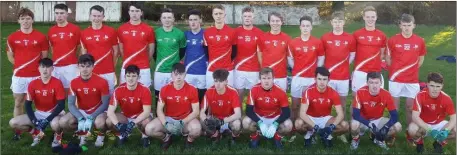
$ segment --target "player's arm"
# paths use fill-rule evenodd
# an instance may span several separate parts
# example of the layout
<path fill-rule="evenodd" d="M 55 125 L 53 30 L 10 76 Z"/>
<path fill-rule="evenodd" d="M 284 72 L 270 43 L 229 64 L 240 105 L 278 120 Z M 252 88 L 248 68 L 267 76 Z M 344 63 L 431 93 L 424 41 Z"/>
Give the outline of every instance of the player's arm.
<path fill-rule="evenodd" d="M 291 111 L 289 105 L 288 107 L 288 103 L 287 104 L 286 102 L 287 106 L 282 106 L 281 109 L 281 113 L 277 120 L 275 121 L 278 122 L 280 124 L 287 120 L 289 118 L 290 118 Z M 287 96 L 285 101 L 288 102 L 287 99 Z"/>
<path fill-rule="evenodd" d="M 261 119 L 259 117 L 254 111 L 254 106 L 255 102 L 253 98 L 255 97 L 253 96 L 252 95 L 252 89 L 251 89 L 248 95 L 248 100 L 246 104 L 246 116 L 248 116 L 252 121 L 257 122 Z"/>
<path fill-rule="evenodd" d="M 419 56 L 419 60 L 418 67 L 421 67 L 424 61 L 424 56 Z"/>
<path fill-rule="evenodd" d="M 235 59 L 238 51 L 237 45 L 232 45 L 231 62 L 232 60 L 232 63 Z"/>
<path fill-rule="evenodd" d="M 54 118 L 55 117 L 61 113 L 63 109 L 64 111 L 65 107 L 65 99 L 59 99 L 61 100 L 57 100 L 57 104 L 53 111 L 51 113 L 46 119 L 49 121 L 47 122 L 51 122 Z"/>
<path fill-rule="evenodd" d="M 87 53 L 87 49 L 86 49 L 82 40 L 80 42 L 80 48 L 81 46 L 80 51 L 81 56 L 82 54 L 86 54 Z"/>
<path fill-rule="evenodd" d="M 385 59 L 385 60 L 387 64 L 387 66 L 390 66 L 391 64 L 391 51 L 392 53 L 391 48 L 389 45 L 390 45 L 389 42 L 390 42 L 389 40 L 386 46 Z"/>
<path fill-rule="evenodd" d="M 257 47 L 257 55 L 260 67 L 262 67 L 262 60 L 263 62 L 262 55 L 261 51 L 258 45 Z"/>
<path fill-rule="evenodd" d="M 293 68 L 294 64 L 294 60 L 293 57 L 294 59 L 292 51 L 290 50 L 290 46 L 288 46 L 288 53 L 287 58 L 288 66 L 289 64 L 290 68 Z"/>
<path fill-rule="evenodd" d="M 446 128 L 445 129 L 447 130 L 454 129 L 456 125 L 456 114 L 452 114 L 451 116 L 450 114 L 450 119 L 448 123 Z"/>
<path fill-rule="evenodd" d="M 79 121 L 79 118 L 82 118 L 83 116 L 76 106 L 76 96 L 75 96 L 71 94 L 69 95 L 68 96 L 68 108 L 71 114 L 77 118 Z"/>
<path fill-rule="evenodd" d="M 156 109 L 157 116 L 160 121 L 163 124 L 161 125 L 165 125 L 166 121 L 164 111 L 163 112 L 164 108 L 164 104 L 161 98 L 159 98 L 159 101 L 157 103 L 157 111 Z"/>
<path fill-rule="evenodd" d="M 386 102 L 387 104 L 387 110 L 389 110 L 390 118 L 389 120 L 385 125 L 389 127 L 389 128 L 395 124 L 397 121 L 398 123 L 398 116 L 399 118 L 398 114 L 397 109 L 395 106 L 393 99 L 391 95 L 388 95 L 388 98 Z"/>
<path fill-rule="evenodd" d="M 227 123 L 232 122 L 236 120 L 242 119 L 241 118 L 241 109 L 240 107 L 236 107 L 235 109 L 234 107 L 234 114 L 233 114 L 230 116 L 223 119 L 223 121 Z"/>
<path fill-rule="evenodd" d="M 352 112 L 353 119 L 369 127 L 369 121 L 362 117 L 360 113 L 361 107 L 362 109 L 360 102 L 358 101 L 360 101 L 358 93 L 356 93 L 356 95 L 353 101 L 353 114 Z"/>
<path fill-rule="evenodd" d="M 8 50 L 7 53 L 8 60 L 14 65 L 14 53 L 12 51 Z"/>
<path fill-rule="evenodd" d="M 143 105 L 143 112 L 134 120 L 132 121 L 136 124 L 137 124 L 146 119 L 150 116 L 151 110 L 151 105 Z"/>
<path fill-rule="evenodd" d="M 103 95 L 101 99 L 102 101 L 102 103 L 91 115 L 92 118 L 95 118 L 100 114 L 104 112 L 105 112 L 108 107 L 109 101 L 109 95 L 107 94 L 108 95 Z"/>
<path fill-rule="evenodd" d="M 341 105 L 336 105 L 335 108 L 337 115 L 333 124 L 338 125 L 342 120 L 343 122 L 344 117 L 344 113 Z"/>
<path fill-rule="evenodd" d="M 25 103 L 25 109 L 27 114 L 29 118 L 32 122 L 36 122 L 37 120 L 33 110 L 32 105 L 33 102 L 30 100 L 26 100 Z"/>
<path fill-rule="evenodd" d="M 349 62 L 350 64 L 354 61 L 355 57 L 355 52 L 353 51 L 351 52 L 350 53 L 349 58 Z"/>
<path fill-rule="evenodd" d="M 124 55 L 124 52 L 123 43 L 120 43 L 118 44 L 119 48 L 119 57 L 121 57 L 121 59 Z"/>
<path fill-rule="evenodd" d="M 119 56 L 119 52 L 120 54 L 119 49 L 119 45 L 117 45 L 119 44 L 115 45 L 111 48 L 113 48 L 113 56 L 114 68 L 116 68 L 116 66 Z"/>
<path fill-rule="evenodd" d="M 149 59 L 150 61 L 154 60 L 153 56 L 155 52 L 155 46 L 156 48 L 155 43 L 151 43 L 147 46 L 150 47 L 147 49 L 149 49 L 148 53 Z"/>
<path fill-rule="evenodd" d="M 429 127 L 420 117 L 420 112 L 418 111 L 413 110 L 412 113 L 412 121 L 418 125 L 420 127 L 424 129 L 429 129 Z"/>
<path fill-rule="evenodd" d="M 118 124 L 119 122 L 115 114 L 115 113 L 117 106 L 118 105 L 112 105 L 110 104 L 107 110 L 107 115 L 108 117 L 114 125 Z"/>
<path fill-rule="evenodd" d="M 380 48 L 380 55 L 381 53 L 380 59 L 382 60 L 386 60 L 386 48 Z"/>
<path fill-rule="evenodd" d="M 199 117 L 200 115 L 200 120 L 204 121 L 204 119 L 205 121 L 207 117 L 206 114 L 208 103 L 207 105 L 207 100 L 206 93 L 203 100 L 203 105 L 201 106 L 203 106 L 201 110 L 200 111 Z"/>
<path fill-rule="evenodd" d="M 309 107 L 309 103 L 303 103 L 300 105 L 299 116 L 305 123 L 311 125 L 309 126 L 314 127 L 315 125 L 315 124 L 309 117 L 307 113 L 307 111 Z"/>
<path fill-rule="evenodd" d="M 192 120 L 198 117 L 199 111 L 199 103 L 197 102 L 195 103 L 190 104 L 192 105 L 192 111 L 187 117 L 182 120 L 184 124 L 186 124 L 190 122 Z"/>

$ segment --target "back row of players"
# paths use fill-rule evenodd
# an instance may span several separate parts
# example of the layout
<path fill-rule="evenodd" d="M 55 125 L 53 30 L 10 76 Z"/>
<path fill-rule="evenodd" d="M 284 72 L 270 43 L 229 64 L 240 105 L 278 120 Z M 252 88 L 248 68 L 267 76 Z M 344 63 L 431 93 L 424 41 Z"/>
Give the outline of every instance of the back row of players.
<path fill-rule="evenodd" d="M 204 30 L 200 27 L 202 14 L 195 10 L 190 11 L 188 18 L 190 30 L 183 32 L 173 26 L 174 16 L 171 9 L 165 9 L 161 14 L 162 27 L 155 30 L 141 20 L 142 12 L 141 7 L 134 4 L 129 7 L 130 21 L 122 25 L 117 31 L 103 24 L 104 9 L 97 5 L 90 8 L 91 26 L 81 32 L 77 26 L 67 21 L 68 7 L 63 4 L 57 4 L 54 8 L 57 25 L 50 28 L 48 38 L 32 28 L 33 12 L 27 9 L 22 9 L 17 16 L 22 29 L 8 36 L 7 49 L 8 58 L 14 65 L 11 89 L 15 99 L 14 119 L 9 123 L 15 128 L 22 127 L 17 122 L 26 122 L 27 118 L 22 118 L 26 92 L 28 103 L 41 101 L 34 100 L 30 93 L 45 95 L 49 93 L 54 94 L 56 90 L 43 91 L 37 90 L 30 92 L 32 81 L 38 78 L 40 74 L 37 65 L 46 68 L 56 66 L 52 74 L 60 79 L 65 89 L 70 87 L 69 104 L 70 113 L 63 117 L 55 126 L 65 128 L 78 126 L 78 130 L 89 130 L 93 124 L 104 132 L 104 124 L 122 128 L 122 123 L 116 123 L 115 117 L 110 117 L 103 113 L 116 84 L 115 65 L 120 55 L 123 59 L 120 83 L 125 83 L 128 73 L 135 73 L 135 69 L 126 71 L 129 65 L 140 70 L 137 75 L 143 86 L 149 87 L 152 83 L 149 65 L 151 60 L 156 59 L 154 74 L 154 89 L 158 103 L 157 112 L 158 120 L 152 121 L 149 130 L 145 123 L 150 121 L 149 112 L 144 111 L 137 115 L 132 114 L 127 127 L 130 131 L 134 125 L 142 126 L 144 143 L 148 144 L 147 136 L 162 137 L 166 143 L 170 134 L 158 134 L 152 131 L 165 131 L 158 122 L 166 126 L 168 131 L 185 126 L 183 132 L 189 134 L 187 142 L 192 142 L 200 133 L 200 122 L 194 120 L 198 114 L 198 104 L 191 106 L 193 110 L 180 113 L 168 112 L 175 107 L 166 108 L 165 116 L 160 112 L 169 100 L 195 103 L 190 97 L 169 96 L 162 98 L 161 90 L 176 91 L 185 84 L 175 86 L 179 77 L 172 80 L 174 70 L 178 74 L 186 73 L 185 80 L 198 90 L 194 93 L 199 95 L 196 103 L 201 102 L 206 90 L 223 81 L 236 88 L 237 103 L 241 103 L 245 95 L 245 90 L 249 90 L 248 105 L 253 105 L 254 109 L 259 108 L 255 102 L 270 103 L 271 98 L 274 106 L 267 104 L 264 110 L 253 110 L 247 106 L 246 112 L 248 117 L 242 121 L 243 127 L 255 129 L 257 123 L 263 135 L 277 140 L 277 146 L 282 149 L 281 136 L 276 130 L 289 133 L 293 128 L 298 131 L 304 123 L 316 130 L 323 129 L 323 142 L 330 146 L 332 130 L 346 132 L 350 126 L 344 120 L 346 98 L 349 90 L 349 64 L 355 60 L 355 69 L 352 75 L 352 88 L 355 100 L 354 120 L 351 124 L 353 130 L 357 130 L 360 121 L 375 133 L 379 133 L 374 126 L 385 126 L 378 131 L 399 132 L 402 127 L 397 121 L 396 108 L 400 97 L 407 97 L 406 113 L 409 126 L 408 139 L 415 142 L 420 150 L 421 140 L 416 132 L 419 128 L 432 130 L 426 124 L 433 124 L 439 132 L 431 132 L 438 135 L 454 133 L 455 119 L 452 100 L 439 90 L 427 96 L 445 98 L 446 102 L 424 99 L 426 106 L 421 106 L 417 99 L 414 105 L 419 113 L 412 112 L 414 99 L 419 94 L 418 71 L 423 62 L 426 49 L 423 39 L 412 33 L 415 26 L 412 15 L 402 15 L 400 22 L 401 33 L 394 36 L 388 40 L 382 32 L 375 28 L 376 18 L 376 10 L 372 7 L 365 8 L 363 12 L 366 27 L 357 31 L 352 35 L 343 31 L 344 21 L 344 12 L 333 12 L 330 22 L 334 31 L 324 34 L 320 40 L 311 36 L 312 18 L 305 16 L 300 19 L 301 35 L 293 40 L 281 31 L 282 19 L 280 14 L 273 12 L 268 15 L 271 31 L 264 33 L 252 25 L 254 9 L 247 7 L 242 10 L 243 25 L 234 30 L 224 23 L 225 13 L 223 6 L 217 6 L 213 8 L 214 27 Z M 358 93 L 372 89 L 365 87 L 368 73 L 373 72 L 372 79 L 379 79 L 379 86 L 384 87 L 381 75 L 381 60 L 386 60 L 389 67 L 389 89 L 394 105 L 390 105 L 384 98 L 369 98 L 364 103 Z M 29 113 L 29 123 L 43 128 L 57 116 L 58 106 L 39 111 L 43 117 L 33 116 Z M 336 119 L 330 116 L 330 110 L 307 110 L 308 106 L 300 106 L 300 98 L 302 103 L 328 102 L 330 108 L 335 103 L 338 115 Z M 289 109 L 285 93 L 287 89 L 287 63 L 292 69 L 291 93 L 293 98 L 291 111 Z M 86 84 L 92 71 L 88 70 L 93 64 L 93 72 L 107 81 L 108 89 L 107 93 L 97 87 L 103 85 L 103 81 L 96 81 L 92 84 Z M 335 90 L 337 97 L 321 96 L 327 84 L 319 85 L 319 75 L 328 77 L 329 90 Z M 391 120 L 385 125 L 379 124 L 383 109 L 386 105 L 391 113 Z M 46 57 L 50 45 L 54 62 L 50 65 L 44 61 L 39 65 L 40 57 Z M 364 106 L 381 108 L 378 116 L 367 118 L 372 112 L 361 110 Z M 275 85 L 257 84 L 270 72 Z M 442 77 L 438 74 L 431 74 L 432 79 L 428 83 L 435 82 L 442 88 Z M 118 102 L 134 102 L 136 93 L 131 93 L 132 97 L 119 98 Z M 255 88 L 262 88 L 264 94 L 257 98 L 252 98 Z M 307 98 L 308 92 L 320 87 L 313 100 Z M 251 147 L 257 147 L 257 131 L 251 137 Z M 224 117 L 222 122 L 236 122 L 240 117 Z M 357 148 L 359 135 L 353 134 L 352 148 Z M 62 132 L 60 128 L 55 136 L 55 144 L 58 146 Z M 172 66 L 184 57 L 185 68 L 180 69 L 179 65 Z M 103 146 L 103 135 L 98 135 L 96 146 Z M 411 124 L 411 116 L 420 114 L 422 121 L 416 120 Z M 450 123 L 441 121 L 446 114 L 452 115 Z M 100 98 L 77 96 L 90 94 L 95 91 Z M 434 115 L 423 115 L 420 109 L 425 108 Z M 308 143 L 312 134 L 311 129 L 304 137 Z M 82 55 L 77 66 L 77 52 L 79 48 Z M 213 101 L 220 106 L 225 105 L 222 99 Z M 146 98 L 138 98 L 137 101 L 147 105 Z M 43 133 L 27 128 L 36 135 Z M 18 139 L 21 131 L 17 129 L 15 138 Z M 379 144 L 386 148 L 382 137 Z M 272 87 L 280 90 L 271 94 Z M 76 110 L 75 102 L 79 103 L 77 107 L 85 111 Z M 285 96 L 267 97 L 272 94 Z M 317 66 L 326 66 L 318 71 Z M 80 143 L 85 144 L 83 135 Z M 39 142 L 41 135 L 34 139 Z M 234 105 L 234 100 L 226 104 Z M 223 70 L 228 72 L 226 80 L 223 75 L 227 75 Z M 439 146 L 445 143 L 441 139 Z M 121 139 L 127 135 L 120 134 Z M 78 67 L 80 75 L 77 79 Z M 118 103 L 113 98 L 111 102 Z M 173 106 L 182 107 L 178 104 Z"/>

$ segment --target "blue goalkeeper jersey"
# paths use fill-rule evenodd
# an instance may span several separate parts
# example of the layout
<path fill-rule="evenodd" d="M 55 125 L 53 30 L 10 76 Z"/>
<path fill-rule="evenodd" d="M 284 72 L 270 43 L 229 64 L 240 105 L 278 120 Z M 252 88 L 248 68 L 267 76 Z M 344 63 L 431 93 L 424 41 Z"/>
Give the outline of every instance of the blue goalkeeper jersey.
<path fill-rule="evenodd" d="M 186 67 L 187 74 L 202 75 L 206 75 L 206 73 L 208 62 L 208 57 L 205 52 L 204 49 L 204 41 L 203 37 L 204 31 L 202 28 L 199 33 L 195 34 L 193 34 L 191 30 L 185 31 L 186 42 L 185 55 L 184 63 Z"/>

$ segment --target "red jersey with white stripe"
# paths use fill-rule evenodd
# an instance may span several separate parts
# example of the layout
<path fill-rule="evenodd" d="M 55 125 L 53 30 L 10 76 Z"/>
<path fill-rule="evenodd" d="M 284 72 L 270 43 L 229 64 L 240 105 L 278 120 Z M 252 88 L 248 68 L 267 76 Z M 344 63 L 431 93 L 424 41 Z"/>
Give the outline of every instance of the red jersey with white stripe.
<path fill-rule="evenodd" d="M 401 34 L 397 34 L 393 36 L 388 40 L 388 53 L 391 57 L 391 66 L 389 66 L 389 77 L 390 81 L 405 83 L 419 83 L 419 56 L 424 56 L 427 52 L 425 43 L 424 39 L 414 34 L 409 38 L 404 38 Z"/>
<path fill-rule="evenodd" d="M 260 83 L 253 86 L 248 95 L 248 99 L 247 104 L 249 105 L 253 105 L 254 107 L 254 112 L 258 115 L 262 117 L 269 118 L 275 118 L 275 117 L 280 115 L 281 113 L 281 108 L 289 106 L 288 99 L 286 92 L 279 87 L 280 86 L 275 85 L 269 90 L 264 90 Z"/>
<path fill-rule="evenodd" d="M 364 28 L 358 30 L 353 33 L 355 40 L 356 38 L 357 46 L 355 58 L 355 70 L 366 72 L 366 73 L 371 72 L 381 72 L 381 48 L 385 48 L 387 39 L 385 34 L 381 31 L 377 29 L 373 30 L 374 31 L 369 31 Z"/>
<path fill-rule="evenodd" d="M 120 108 L 122 112 L 126 117 L 131 118 L 135 118 L 140 115 L 143 111 L 143 106 L 147 105 L 151 105 L 151 103 L 152 99 L 150 89 L 144 86 L 140 83 L 138 83 L 136 88 L 133 90 L 129 90 L 127 87 L 126 83 L 122 83 L 118 88 L 116 88 L 110 100 L 110 105 L 116 106 L 120 105 Z"/>
<path fill-rule="evenodd" d="M 227 85 L 224 94 L 218 94 L 215 88 L 215 86 L 213 86 L 207 90 L 205 94 L 204 101 L 202 102 L 201 109 L 205 109 L 206 108 L 208 112 L 208 115 L 211 115 L 220 119 L 223 119 L 230 116 L 234 114 L 234 109 L 240 107 L 240 103 L 238 99 L 238 95 L 237 91 L 233 88 Z"/>
<path fill-rule="evenodd" d="M 437 98 L 434 98 L 430 97 L 427 87 L 425 89 L 418 93 L 414 101 L 413 108 L 413 110 L 419 112 L 420 114 L 420 118 L 425 122 L 429 124 L 437 124 L 444 120 L 446 117 L 446 115 L 451 115 L 455 114 L 455 108 L 452 99 L 447 94 L 442 91 L 441 92 Z"/>
<path fill-rule="evenodd" d="M 355 99 L 353 101 L 352 107 L 355 108 L 360 109 L 360 113 L 362 117 L 368 120 L 374 120 L 378 119 L 382 117 L 385 109 L 389 111 L 394 110 L 396 110 L 396 107 L 393 101 L 393 99 L 389 92 L 386 90 L 381 88 L 381 89 L 378 95 L 374 96 L 370 94 L 368 86 L 363 87 L 357 91 Z"/>
<path fill-rule="evenodd" d="M 336 35 L 332 32 L 328 32 L 321 37 L 322 43 L 324 44 L 325 56 L 325 61 L 324 65 L 330 72 L 330 80 L 348 80 L 350 76 L 349 69 L 349 60 L 350 52 L 356 52 L 356 42 L 354 38 L 351 34 L 344 32 L 340 35 Z"/>
<path fill-rule="evenodd" d="M 31 82 L 28 87 L 27 96 L 26 100 L 31 101 L 33 101 L 37 110 L 45 112 L 52 112 L 57 105 L 57 101 L 60 100 L 64 100 L 66 97 L 65 91 L 62 82 L 58 79 L 52 76 L 51 75 L 50 79 L 47 84 L 44 84 L 41 78 L 36 79 Z"/>
<path fill-rule="evenodd" d="M 231 60 L 232 45 L 236 45 L 235 30 L 227 25 L 223 25 L 222 29 L 218 29 L 215 27 L 210 27 L 204 31 L 204 37 L 205 43 L 208 47 L 209 59 L 208 70 L 212 72 L 219 69 L 233 70 L 233 64 Z"/>
<path fill-rule="evenodd" d="M 129 65 L 133 64 L 138 66 L 141 69 L 146 69 L 150 68 L 149 57 L 149 44 L 155 43 L 155 35 L 153 27 L 146 23 L 142 22 L 138 25 L 133 25 L 129 22 L 122 24 L 118 29 L 119 43 L 123 43 L 123 63 L 122 68 L 125 69 Z"/>
<path fill-rule="evenodd" d="M 161 88 L 160 95 L 160 100 L 164 105 L 164 112 L 165 116 L 167 116 L 177 120 L 181 120 L 187 117 L 192 111 L 192 104 L 199 104 L 198 93 L 196 88 L 190 85 L 186 82 L 185 82 L 183 87 L 182 88 L 178 90 L 173 86 L 173 82 L 170 82 L 170 83 Z"/>
<path fill-rule="evenodd" d="M 108 82 L 97 74 L 92 74 L 92 75 L 88 80 L 84 80 L 79 76 L 71 81 L 70 86 L 70 94 L 76 96 L 76 101 L 79 109 L 83 110 L 88 114 L 90 114 L 94 112 L 102 103 L 102 96 L 106 95 L 110 95 L 109 94 Z"/>
<path fill-rule="evenodd" d="M 287 77 L 287 61 L 286 57 L 288 49 L 288 44 L 291 39 L 288 35 L 282 32 L 276 35 L 271 34 L 271 32 L 266 32 L 261 38 L 260 36 L 259 45 L 260 50 L 262 53 L 262 62 L 261 66 L 264 67 L 269 67 L 273 69 L 275 78 L 283 78 Z"/>
<path fill-rule="evenodd" d="M 49 42 L 51 46 L 52 50 L 52 57 L 55 66 L 65 66 L 73 64 L 77 64 L 77 47 L 80 43 L 80 37 L 81 32 L 79 27 L 71 23 L 68 23 L 68 24 L 62 27 L 60 27 L 57 25 L 52 26 L 49 30 L 48 34 Z"/>
<path fill-rule="evenodd" d="M 293 57 L 294 63 L 294 65 L 292 71 L 292 76 L 311 78 L 315 77 L 315 70 L 317 66 L 317 60 L 318 56 L 323 56 L 324 54 L 322 41 L 312 36 L 310 36 L 309 40 L 305 41 L 300 37 L 298 37 L 290 41 L 289 46 L 289 51 L 288 55 Z"/>
<path fill-rule="evenodd" d="M 93 72 L 97 74 L 103 74 L 110 73 L 114 72 L 113 50 L 113 46 L 117 45 L 118 43 L 117 35 L 115 29 L 106 25 L 102 25 L 101 29 L 95 30 L 91 27 L 89 27 L 82 31 L 81 36 L 81 40 L 82 48 L 85 48 L 89 54 L 93 56 L 95 60 L 95 66 Z"/>
<path fill-rule="evenodd" d="M 328 86 L 327 87 L 324 92 L 319 92 L 317 86 L 314 84 L 309 88 L 305 91 L 303 93 L 301 101 L 301 104 L 309 104 L 309 106 L 307 112 L 308 115 L 314 117 L 322 117 L 331 115 L 331 111 L 333 106 L 341 105 L 339 95 L 335 90 Z"/>
<path fill-rule="evenodd" d="M 45 35 L 38 31 L 34 29 L 30 34 L 26 34 L 19 30 L 15 32 L 8 36 L 7 43 L 6 51 L 11 51 L 14 55 L 13 76 L 22 77 L 36 77 L 40 75 L 39 70 L 38 72 L 39 61 L 41 58 L 42 51 L 47 51 L 49 47 L 49 44 L 47 40 Z"/>
<path fill-rule="evenodd" d="M 242 27 L 244 26 L 239 26 L 239 27 L 235 29 L 236 35 L 237 52 L 235 60 L 235 69 L 237 70 L 251 72 L 257 72 L 260 70 L 260 66 L 257 55 L 257 41 L 264 32 L 258 28 L 254 26 L 251 30 L 247 30 Z"/>

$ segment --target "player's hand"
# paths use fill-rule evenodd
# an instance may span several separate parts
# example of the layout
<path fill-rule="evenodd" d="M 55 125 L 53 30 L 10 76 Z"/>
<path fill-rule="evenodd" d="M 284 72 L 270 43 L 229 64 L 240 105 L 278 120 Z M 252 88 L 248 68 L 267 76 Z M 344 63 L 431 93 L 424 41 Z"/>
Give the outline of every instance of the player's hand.
<path fill-rule="evenodd" d="M 90 116 L 88 116 L 85 121 L 84 126 L 83 132 L 84 131 L 90 131 L 92 127 L 93 121 L 94 121 L 92 117 Z"/>
<path fill-rule="evenodd" d="M 330 136 L 333 132 L 333 130 L 337 127 L 333 124 L 328 125 L 330 126 L 324 128 L 324 138 L 328 138 L 328 136 Z"/>
<path fill-rule="evenodd" d="M 439 131 L 439 133 L 436 139 L 437 141 L 442 142 L 446 140 L 447 139 L 450 132 L 450 130 L 446 129 Z"/>
<path fill-rule="evenodd" d="M 78 119 L 78 131 L 83 131 L 84 129 L 85 122 L 85 118 L 83 117 L 79 118 Z"/>
<path fill-rule="evenodd" d="M 129 135 L 130 134 L 134 131 L 132 131 L 133 129 L 136 125 L 133 121 L 129 121 L 127 125 L 126 131 Z"/>
<path fill-rule="evenodd" d="M 268 128 L 267 135 L 265 137 L 269 138 L 273 138 L 275 133 L 276 133 L 277 129 L 278 129 L 279 123 L 275 122 L 273 122 Z"/>
<path fill-rule="evenodd" d="M 127 124 L 123 123 L 120 123 L 120 122 L 116 124 L 115 127 L 117 131 L 118 129 L 118 132 L 123 133 L 125 132 L 127 128 Z"/>
<path fill-rule="evenodd" d="M 377 135 L 377 139 L 380 141 L 384 141 L 390 129 L 391 128 L 386 125 L 385 125 L 379 130 L 378 134 L 375 135 Z"/>
<path fill-rule="evenodd" d="M 39 121 L 35 119 L 33 121 L 32 119 L 32 123 L 36 129 L 37 128 L 39 127 Z"/>
<path fill-rule="evenodd" d="M 438 137 L 440 133 L 440 131 L 433 129 L 428 131 L 428 135 L 434 139 L 437 140 Z"/>
<path fill-rule="evenodd" d="M 268 127 L 265 123 L 264 124 L 262 120 L 260 120 L 257 122 L 259 129 L 260 127 L 261 134 L 262 132 L 262 135 L 266 136 L 267 134 Z"/>
<path fill-rule="evenodd" d="M 47 119 L 42 119 L 38 120 L 38 129 L 42 131 L 44 131 L 48 125 L 49 123 Z"/>
<path fill-rule="evenodd" d="M 370 123 L 372 124 L 369 124 L 370 131 L 375 134 L 377 133 L 377 128 L 375 124 L 374 123 Z"/>
<path fill-rule="evenodd" d="M 313 130 L 314 133 L 318 133 L 320 128 L 319 127 L 318 125 L 314 125 Z"/>

